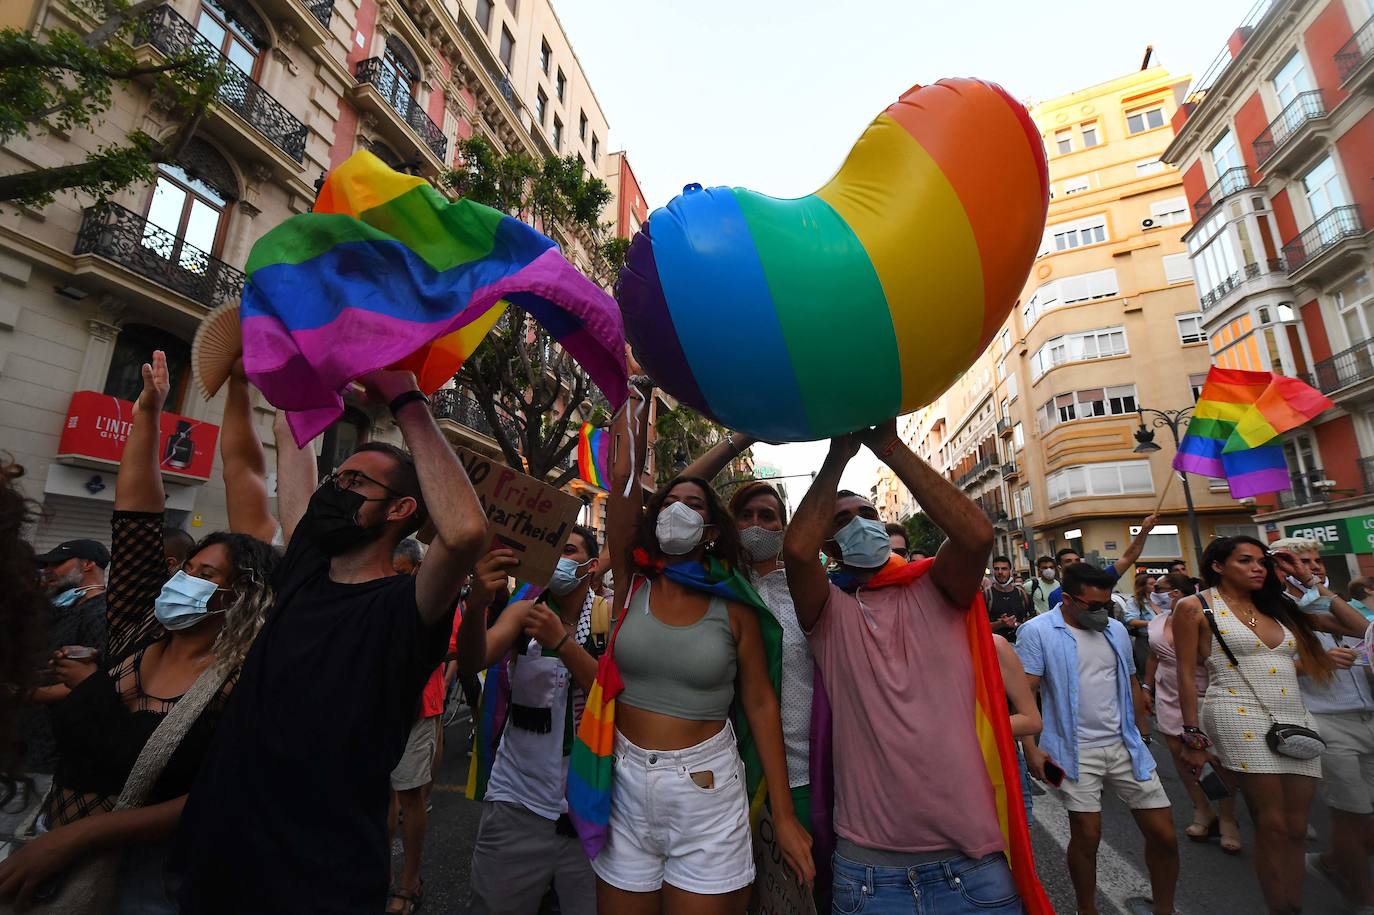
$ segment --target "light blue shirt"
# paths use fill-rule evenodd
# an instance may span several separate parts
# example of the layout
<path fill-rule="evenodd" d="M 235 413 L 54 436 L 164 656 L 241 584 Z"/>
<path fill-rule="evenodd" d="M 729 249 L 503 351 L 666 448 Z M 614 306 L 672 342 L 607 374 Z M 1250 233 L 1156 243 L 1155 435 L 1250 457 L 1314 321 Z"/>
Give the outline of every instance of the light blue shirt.
<path fill-rule="evenodd" d="M 1077 781 L 1079 777 L 1078 728 L 1079 689 L 1077 643 L 1057 606 L 1052 612 L 1031 619 L 1018 628 L 1016 648 L 1027 674 L 1040 677 L 1043 725 L 1038 744 L 1064 771 L 1067 778 Z M 1134 777 L 1140 781 L 1148 780 L 1155 769 L 1155 763 L 1136 726 L 1131 681 L 1135 669 L 1130 637 L 1124 625 L 1112 618 L 1105 633 L 1116 657 L 1116 690 L 1123 741 L 1131 757 Z"/>
<path fill-rule="evenodd" d="M 1147 601 L 1143 607 L 1133 596 L 1127 597 L 1123 596 L 1123 600 L 1119 604 L 1122 609 L 1123 622 L 1130 622 L 1136 620 L 1141 620 L 1148 622 L 1154 619 L 1155 614 Z"/>

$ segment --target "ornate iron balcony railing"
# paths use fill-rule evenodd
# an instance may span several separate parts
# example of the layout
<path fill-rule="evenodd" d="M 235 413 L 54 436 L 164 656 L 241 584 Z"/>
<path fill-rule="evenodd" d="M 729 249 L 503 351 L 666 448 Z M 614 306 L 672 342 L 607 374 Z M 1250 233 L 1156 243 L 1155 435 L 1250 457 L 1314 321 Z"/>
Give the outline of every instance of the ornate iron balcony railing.
<path fill-rule="evenodd" d="M 372 84 L 385 99 L 390 107 L 411 127 L 424 143 L 440 160 L 444 160 L 447 149 L 447 139 L 442 130 L 432 121 L 412 94 L 407 82 L 397 69 L 380 57 L 364 59 L 357 64 L 355 75 L 359 83 Z"/>

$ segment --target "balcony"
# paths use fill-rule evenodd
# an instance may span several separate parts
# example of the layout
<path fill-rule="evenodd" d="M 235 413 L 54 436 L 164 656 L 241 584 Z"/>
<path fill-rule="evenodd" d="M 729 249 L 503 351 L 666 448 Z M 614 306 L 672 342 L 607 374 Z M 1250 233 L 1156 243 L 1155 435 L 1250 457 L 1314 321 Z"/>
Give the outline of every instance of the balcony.
<path fill-rule="evenodd" d="M 255 0 L 257 6 L 268 18 L 276 22 L 283 31 L 283 41 L 293 41 L 303 48 L 312 49 L 328 43 L 332 35 L 330 27 L 333 17 L 335 0 Z M 344 72 L 340 66 L 340 73 Z"/>
<path fill-rule="evenodd" d="M 1367 339 L 1344 351 L 1317 363 L 1315 367 L 1315 375 L 1316 387 L 1324 393 L 1330 395 L 1374 378 L 1374 340 Z"/>
<path fill-rule="evenodd" d="M 1374 17 L 1365 22 L 1352 37 L 1335 55 L 1335 61 L 1342 83 L 1342 88 L 1352 93 L 1360 89 L 1374 87 Z"/>
<path fill-rule="evenodd" d="M 1321 141 L 1328 114 L 1319 89 L 1298 94 L 1252 143 L 1259 169 L 1268 174 L 1287 175 L 1292 165 L 1300 160 Z"/>
<path fill-rule="evenodd" d="M 999 418 L 996 423 L 996 431 L 999 436 L 1010 436 L 1012 432 L 1012 424 L 1010 420 L 1006 418 Z"/>
<path fill-rule="evenodd" d="M 1007 461 L 1001 464 L 1000 471 L 1003 477 L 1010 478 L 1019 476 L 1019 469 L 1017 465 L 1014 461 Z"/>
<path fill-rule="evenodd" d="M 182 240 L 172 233 L 147 221 L 144 217 L 116 204 L 108 203 L 85 209 L 74 251 L 75 255 L 94 254 L 203 305 L 208 309 L 239 299 L 246 277 L 244 273 Z"/>
<path fill-rule="evenodd" d="M 248 74 L 213 47 L 190 23 L 168 6 L 159 6 L 145 13 L 137 28 L 133 43 L 150 45 L 167 57 L 182 56 L 193 49 L 219 56 L 225 77 L 217 96 L 219 107 L 233 113 L 257 134 L 299 166 L 304 161 L 307 127 L 252 79 Z"/>
<path fill-rule="evenodd" d="M 990 471 L 993 467 L 997 459 L 993 456 L 989 456 L 981 459 L 975 463 L 972 467 L 958 476 L 955 481 L 956 485 L 962 487 L 978 479 L 986 472 Z"/>
<path fill-rule="evenodd" d="M 356 67 L 355 75 L 358 85 L 355 89 L 355 100 L 365 107 L 382 116 L 383 121 L 392 125 L 391 133 L 411 144 L 420 146 L 435 157 L 431 167 L 443 167 L 447 151 L 447 138 L 439 127 L 432 121 L 412 94 L 400 74 L 380 56 L 359 61 Z"/>
<path fill-rule="evenodd" d="M 432 400 L 432 412 L 436 420 L 448 420 L 458 424 L 494 443 L 495 434 L 482 409 L 477 400 L 464 391 L 454 388 L 445 388 L 436 392 Z M 502 419 L 500 425 L 510 440 L 518 446 L 520 439 L 517 425 L 509 419 Z"/>
<path fill-rule="evenodd" d="M 1253 187 L 1247 167 L 1241 166 L 1226 170 L 1193 204 L 1195 222 L 1201 222 L 1214 207 L 1231 195 Z"/>
<path fill-rule="evenodd" d="M 1274 285 L 1273 280 L 1278 279 L 1286 281 L 1286 265 L 1281 258 L 1266 260 L 1263 264 L 1249 263 L 1241 270 L 1237 271 L 1200 297 L 1201 309 L 1206 312 L 1218 307 L 1231 297 L 1232 293 L 1260 278 L 1265 278 L 1269 281 L 1258 286 L 1250 292 L 1257 292 Z"/>
<path fill-rule="evenodd" d="M 1295 282 L 1327 278 L 1346 269 L 1352 259 L 1358 259 L 1364 247 L 1363 240 L 1365 233 L 1358 206 L 1350 205 L 1333 208 L 1321 216 L 1310 226 L 1283 246 L 1283 255 L 1291 279 Z"/>

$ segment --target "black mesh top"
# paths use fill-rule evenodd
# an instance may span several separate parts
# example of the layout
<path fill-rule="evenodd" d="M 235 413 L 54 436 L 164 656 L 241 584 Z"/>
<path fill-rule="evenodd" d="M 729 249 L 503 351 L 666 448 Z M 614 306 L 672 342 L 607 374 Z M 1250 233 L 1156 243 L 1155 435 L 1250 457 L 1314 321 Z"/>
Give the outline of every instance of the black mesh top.
<path fill-rule="evenodd" d="M 108 669 L 85 678 L 67 698 L 53 707 L 54 732 L 60 756 L 46 812 L 50 825 L 72 822 L 93 813 L 112 809 L 144 744 L 180 697 L 153 697 L 142 688 L 141 669 L 144 653 L 168 635 L 154 615 L 154 602 L 168 576 L 162 536 L 164 514 L 116 511 L 112 520 L 111 556 L 107 589 Z M 188 793 L 238 673 L 231 675 L 175 751 L 145 803 L 154 804 Z"/>

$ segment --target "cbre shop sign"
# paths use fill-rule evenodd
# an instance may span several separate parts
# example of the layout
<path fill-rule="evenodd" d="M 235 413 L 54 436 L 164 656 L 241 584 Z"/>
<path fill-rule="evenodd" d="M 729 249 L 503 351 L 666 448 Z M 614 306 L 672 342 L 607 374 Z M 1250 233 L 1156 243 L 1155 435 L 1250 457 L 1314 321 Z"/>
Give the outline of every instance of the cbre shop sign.
<path fill-rule="evenodd" d="M 1297 537 L 1314 540 L 1321 544 L 1321 554 L 1326 555 L 1335 555 L 1351 553 L 1368 554 L 1374 553 L 1374 514 L 1351 517 L 1328 519 L 1283 525 L 1283 537 Z"/>

